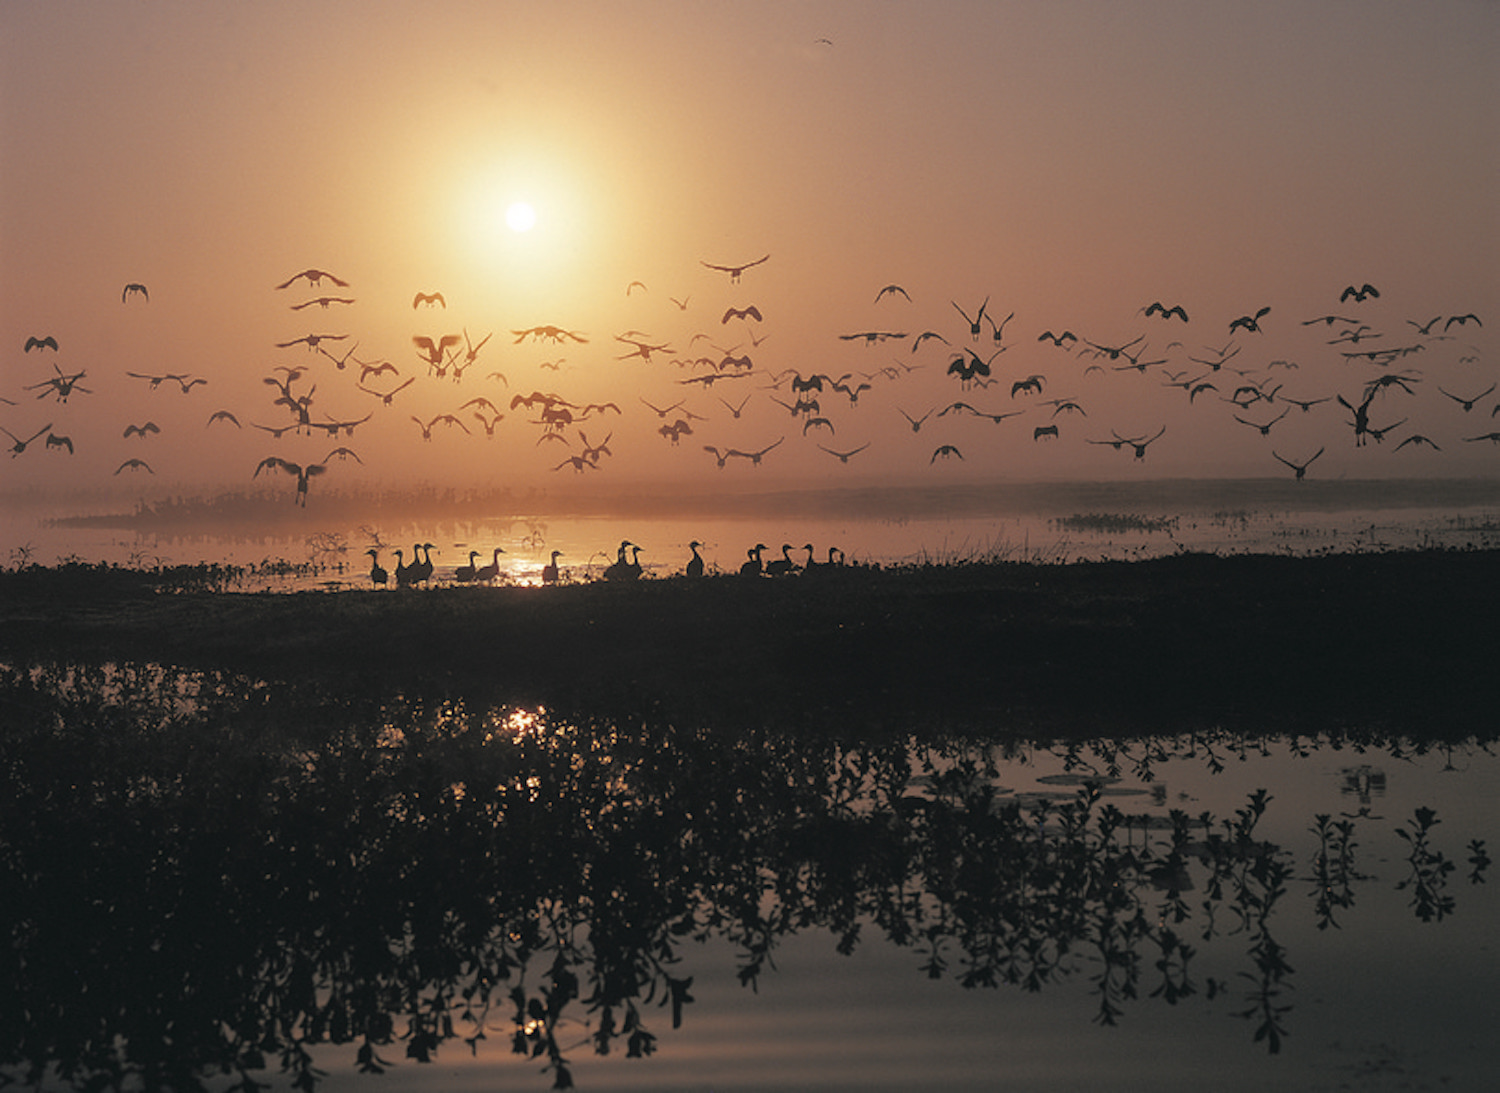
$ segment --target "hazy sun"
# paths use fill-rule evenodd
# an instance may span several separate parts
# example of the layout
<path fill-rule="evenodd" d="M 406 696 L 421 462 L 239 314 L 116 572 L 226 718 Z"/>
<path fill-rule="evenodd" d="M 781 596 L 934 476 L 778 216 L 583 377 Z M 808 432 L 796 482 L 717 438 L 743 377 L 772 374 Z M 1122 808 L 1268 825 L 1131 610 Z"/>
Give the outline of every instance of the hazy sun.
<path fill-rule="evenodd" d="M 536 223 L 537 215 L 533 206 L 525 202 L 516 202 L 508 206 L 505 215 L 506 224 L 515 232 L 528 232 Z"/>

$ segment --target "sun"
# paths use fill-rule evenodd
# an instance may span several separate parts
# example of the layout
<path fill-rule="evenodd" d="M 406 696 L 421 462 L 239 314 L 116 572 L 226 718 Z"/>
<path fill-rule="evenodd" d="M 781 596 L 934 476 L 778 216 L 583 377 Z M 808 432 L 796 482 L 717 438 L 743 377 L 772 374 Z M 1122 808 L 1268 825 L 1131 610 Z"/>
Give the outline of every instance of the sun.
<path fill-rule="evenodd" d="M 537 219 L 536 211 L 532 205 L 526 202 L 514 202 L 507 207 L 505 214 L 505 220 L 508 226 L 515 232 L 527 232 L 535 226 Z"/>

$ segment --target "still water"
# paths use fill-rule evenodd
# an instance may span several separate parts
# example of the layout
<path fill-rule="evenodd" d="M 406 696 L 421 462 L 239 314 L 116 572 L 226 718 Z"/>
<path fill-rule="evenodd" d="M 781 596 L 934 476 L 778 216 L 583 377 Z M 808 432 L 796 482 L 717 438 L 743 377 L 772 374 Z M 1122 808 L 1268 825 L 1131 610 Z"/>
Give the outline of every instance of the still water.
<path fill-rule="evenodd" d="M 274 519 L 251 518 L 209 501 L 181 510 L 158 504 L 155 519 L 107 502 L 37 502 L 1 505 L 0 563 L 53 565 L 65 560 L 138 566 L 216 563 L 249 569 L 239 586 L 245 590 L 370 587 L 368 549 L 377 548 L 383 568 L 412 560 L 413 544 L 429 544 L 437 582 L 449 581 L 456 566 L 500 562 L 499 582 L 534 584 L 555 550 L 565 580 L 593 580 L 614 560 L 624 539 L 638 545 L 645 575 L 681 574 L 697 540 L 709 572 L 736 572 L 756 544 L 765 544 L 767 562 L 786 552 L 798 565 L 835 547 L 851 563 L 895 565 L 998 559 L 1049 563 L 1143 559 L 1184 551 L 1309 555 L 1333 551 L 1489 547 L 1500 543 L 1500 480 L 1377 481 L 1174 480 L 1138 483 L 1039 483 L 970 488 L 805 492 L 740 500 L 704 498 L 695 516 L 622 497 L 580 509 L 557 503 L 537 509 L 467 505 L 460 516 L 393 503 L 328 505 L 331 512 L 277 505 Z"/>
<path fill-rule="evenodd" d="M 208 1088 L 233 1089 L 244 1075 L 289 1089 L 299 1073 L 324 1090 L 550 1089 L 563 1075 L 580 1090 L 1489 1089 L 1497 1059 L 1492 1033 L 1500 1008 L 1499 910 L 1490 858 L 1500 815 L 1494 735 L 1422 742 L 1347 728 L 1312 737 L 1195 731 L 1121 740 L 1034 741 L 1005 732 L 872 736 L 853 725 L 793 733 L 657 724 L 636 717 L 569 722 L 545 711 L 468 704 L 452 690 L 341 694 L 332 678 L 285 684 L 147 666 L 50 666 L 2 673 L 6 929 L 12 945 L 0 1015 L 0 1062 L 44 1066 L 43 1090 L 112 1072 L 128 1090 L 206 1074 Z"/>

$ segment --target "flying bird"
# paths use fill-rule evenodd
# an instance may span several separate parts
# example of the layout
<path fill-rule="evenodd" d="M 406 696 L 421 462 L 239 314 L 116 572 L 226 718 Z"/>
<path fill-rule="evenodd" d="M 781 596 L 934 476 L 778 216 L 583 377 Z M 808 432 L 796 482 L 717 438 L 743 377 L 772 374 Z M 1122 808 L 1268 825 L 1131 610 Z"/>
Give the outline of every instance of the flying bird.
<path fill-rule="evenodd" d="M 1372 285 L 1366 283 L 1357 288 L 1352 285 L 1345 288 L 1339 298 L 1339 302 L 1344 302 L 1352 298 L 1357 302 L 1363 302 L 1369 297 L 1378 298 L 1381 293 Z"/>
<path fill-rule="evenodd" d="M 1259 321 L 1272 309 L 1268 306 L 1259 308 L 1253 315 L 1244 315 L 1232 321 L 1228 326 L 1231 334 L 1238 328 L 1254 334 L 1260 332 Z"/>
<path fill-rule="evenodd" d="M 61 448 L 65 447 L 70 455 L 74 454 L 74 446 L 70 437 L 57 435 L 49 432 L 44 442 L 44 447 L 48 449 L 53 448 Z"/>
<path fill-rule="evenodd" d="M 1318 457 L 1322 455 L 1325 449 L 1321 447 L 1316 453 L 1300 464 L 1282 457 L 1273 450 L 1272 454 L 1279 461 L 1294 471 L 1296 481 L 1303 481 L 1308 468 Z"/>
<path fill-rule="evenodd" d="M 882 287 L 877 293 L 874 300 L 877 304 L 884 296 L 898 294 L 910 301 L 910 297 L 908 293 L 902 286 L 893 283 Z"/>
<path fill-rule="evenodd" d="M 417 292 L 413 299 L 412 307 L 415 309 L 421 305 L 425 304 L 429 306 L 436 304 L 446 309 L 446 300 L 441 292 L 427 293 Z"/>
<path fill-rule="evenodd" d="M 24 351 L 29 352 L 35 348 L 49 348 L 55 351 L 58 349 L 58 344 L 54 336 L 49 335 L 40 338 L 33 336 L 28 338 L 25 343 Z"/>
<path fill-rule="evenodd" d="M 1188 316 L 1182 305 L 1175 305 L 1169 308 L 1158 300 L 1143 308 L 1145 316 L 1149 317 L 1155 314 L 1161 314 L 1164 319 L 1169 319 L 1175 315 L 1184 322 L 1189 322 Z"/>
<path fill-rule="evenodd" d="M 289 287 L 299 279 L 306 279 L 311 287 L 317 287 L 325 277 L 339 287 L 348 287 L 349 283 L 328 272 L 315 269 L 307 269 L 295 275 L 276 287 L 278 291 Z"/>
<path fill-rule="evenodd" d="M 205 427 L 210 426 L 216 422 L 221 421 L 227 421 L 233 424 L 238 428 L 243 428 L 238 419 L 231 411 L 222 409 L 210 415 Z"/>
<path fill-rule="evenodd" d="M 738 266 L 718 265 L 702 261 L 703 265 L 711 269 L 729 274 L 731 283 L 738 283 L 741 275 L 748 269 L 759 265 L 767 261 L 771 255 L 767 254 L 761 258 Z"/>
<path fill-rule="evenodd" d="M 132 458 L 123 462 L 114 473 L 116 475 L 127 469 L 134 471 L 143 469 L 149 473 L 155 474 L 153 469 L 144 461 L 136 458 Z"/>
<path fill-rule="evenodd" d="M 986 297 L 975 315 L 971 317 L 954 301 L 950 301 L 959 313 L 970 325 L 971 337 L 977 341 L 981 332 L 983 318 L 990 298 Z"/>
<path fill-rule="evenodd" d="M 122 435 L 127 438 L 133 435 L 137 435 L 143 438 L 150 434 L 160 434 L 160 427 L 154 421 L 148 421 L 140 425 L 132 424 L 128 424 L 125 428 Z"/>
<path fill-rule="evenodd" d="M 1472 313 L 1468 313 L 1463 315 L 1458 315 L 1448 318 L 1444 325 L 1445 331 L 1454 324 L 1465 325 L 1471 321 L 1477 325 L 1482 327 L 1482 323 L 1476 315 Z"/>
<path fill-rule="evenodd" d="M 869 447 L 870 441 L 856 448 L 846 451 L 837 451 L 820 444 L 817 446 L 822 450 L 839 459 L 841 463 L 847 464 L 850 458 Z"/>
<path fill-rule="evenodd" d="M 762 315 L 756 306 L 752 305 L 742 309 L 731 307 L 725 311 L 721 320 L 721 324 L 726 324 L 732 318 L 751 318 L 758 322 L 762 321 Z"/>
<path fill-rule="evenodd" d="M 933 452 L 929 462 L 930 466 L 939 458 L 947 459 L 956 457 L 960 460 L 964 459 L 962 453 L 955 445 L 949 444 L 944 444 L 937 447 Z"/>
<path fill-rule="evenodd" d="M 149 302 L 149 295 L 146 286 L 140 283 L 130 283 L 125 285 L 122 294 L 122 302 L 126 302 L 133 293 L 137 293 Z"/>
<path fill-rule="evenodd" d="M 355 303 L 354 299 L 350 298 L 323 296 L 294 305 L 290 305 L 291 310 L 301 310 L 316 305 L 326 310 L 333 303 L 349 305 Z"/>

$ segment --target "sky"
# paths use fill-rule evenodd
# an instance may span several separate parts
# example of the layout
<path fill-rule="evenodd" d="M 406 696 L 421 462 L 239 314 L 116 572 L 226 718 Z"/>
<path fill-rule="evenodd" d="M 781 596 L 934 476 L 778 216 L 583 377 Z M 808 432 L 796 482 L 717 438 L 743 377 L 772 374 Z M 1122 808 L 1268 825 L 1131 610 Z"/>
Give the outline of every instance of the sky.
<path fill-rule="evenodd" d="M 0 8 L 0 418 L 1 451 L 0 491 L 110 489 L 136 494 L 295 489 L 294 467 L 324 466 L 308 491 L 418 486 L 598 491 L 658 486 L 706 491 L 908 483 L 1205 477 L 1319 477 L 1499 476 L 1500 425 L 1495 338 L 1500 326 L 1500 3 L 1104 2 L 414 3 L 9 2 Z M 434 365 L 413 340 L 457 337 Z M 524 202 L 536 221 L 517 231 L 505 214 Z"/>

